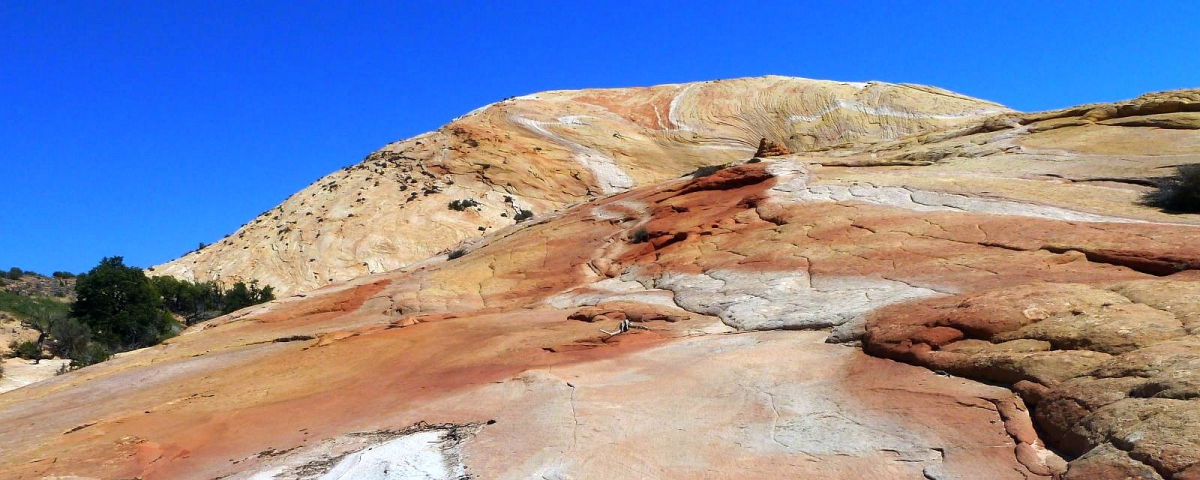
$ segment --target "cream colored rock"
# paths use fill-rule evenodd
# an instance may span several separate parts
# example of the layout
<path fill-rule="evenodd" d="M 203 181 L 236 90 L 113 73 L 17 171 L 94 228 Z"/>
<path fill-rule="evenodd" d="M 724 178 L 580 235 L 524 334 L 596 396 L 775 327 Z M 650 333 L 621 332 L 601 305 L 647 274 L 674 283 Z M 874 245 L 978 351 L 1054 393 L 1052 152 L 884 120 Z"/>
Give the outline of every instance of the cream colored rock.
<path fill-rule="evenodd" d="M 875 142 L 968 123 L 988 115 L 1010 111 L 1001 106 L 930 87 L 873 82 L 858 84 L 780 77 L 762 77 L 642 88 L 544 92 L 500 101 L 466 114 L 435 131 L 385 146 L 358 164 L 326 176 L 212 245 L 152 269 L 150 275 L 169 275 L 190 280 L 217 280 L 229 283 L 253 278 L 275 287 L 280 295 L 303 291 L 365 274 L 389 271 L 441 253 L 461 242 L 513 224 L 521 209 L 540 214 L 592 198 L 676 177 L 700 166 L 749 159 L 762 138 L 781 143 L 795 153 L 866 141 Z M 449 201 L 475 199 L 481 205 L 458 213 L 447 208 Z"/>
<path fill-rule="evenodd" d="M 354 259 L 361 268 L 392 268 L 368 245 L 419 240 L 383 232 L 392 212 L 357 194 L 386 174 L 422 189 L 408 207 L 419 224 L 463 249 L 249 308 L 191 328 L 168 342 L 0 395 L 0 478 L 82 475 L 100 478 L 309 478 L 334 472 L 384 476 L 395 467 L 434 477 L 473 475 L 482 478 L 812 478 L 1092 478 L 1122 475 L 1187 480 L 1200 472 L 1200 373 L 1196 299 L 1200 282 L 1199 215 L 1166 215 L 1135 202 L 1154 173 L 1200 154 L 1194 132 L 1158 128 L 1166 115 L 1191 112 L 1200 104 L 1193 92 L 1166 92 L 1131 101 L 1037 114 L 1002 113 L 981 119 L 975 109 L 940 109 L 962 98 L 916 88 L 768 78 L 641 89 L 546 93 L 497 104 L 467 115 L 442 131 L 395 145 L 342 175 L 361 187 L 347 195 L 326 182 L 289 201 L 278 220 L 303 216 L 308 208 L 371 220 L 361 227 L 323 220 L 294 232 L 327 240 L 328 258 Z M 702 164 L 740 160 L 764 136 L 800 153 L 681 176 Z M 807 133 L 790 139 L 763 132 L 782 119 Z M 933 111 L 898 107 L 902 93 L 926 97 Z M 778 106 L 823 90 L 838 97 L 802 101 L 803 113 Z M 924 121 L 955 124 L 883 141 Z M 504 219 L 480 236 L 465 219 L 494 218 Z M 871 357 L 856 348 L 822 342 L 860 338 L 866 352 L 907 363 Z M 481 205 L 453 212 L 445 203 L 471 195 Z M 526 207 L 539 214 L 516 226 L 511 215 Z M 213 249 L 237 267 L 249 259 Z M 270 214 L 252 229 L 276 231 Z"/>
<path fill-rule="evenodd" d="M 5 358 L 0 361 L 0 366 L 3 370 L 3 375 L 0 375 L 0 393 L 2 393 L 52 378 L 65 366 L 70 363 L 70 360 L 62 359 L 43 359 L 37 363 L 19 358 Z"/>

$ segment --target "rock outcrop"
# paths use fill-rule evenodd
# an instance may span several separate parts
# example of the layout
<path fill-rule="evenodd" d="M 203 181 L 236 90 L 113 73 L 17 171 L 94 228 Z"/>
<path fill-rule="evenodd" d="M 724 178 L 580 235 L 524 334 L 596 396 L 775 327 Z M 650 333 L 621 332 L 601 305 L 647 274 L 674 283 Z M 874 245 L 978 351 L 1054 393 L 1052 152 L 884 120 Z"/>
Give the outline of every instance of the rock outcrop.
<path fill-rule="evenodd" d="M 195 326 L 161 345 L 0 395 L 0 424 L 13 426 L 0 439 L 0 478 L 80 475 L 93 478 L 315 478 L 327 474 L 375 475 L 374 466 L 436 478 L 764 478 L 1195 478 L 1200 468 L 1197 332 L 1200 327 L 1200 215 L 1168 215 L 1137 203 L 1152 177 L 1200 155 L 1200 136 L 1134 119 L 1192 111 L 1194 92 L 1172 92 L 1123 103 L 1036 114 L 1004 113 L 891 140 L 863 135 L 847 140 L 786 144 L 794 154 L 742 165 L 710 148 L 707 160 L 675 165 L 732 164 L 708 175 L 644 177 L 623 191 L 577 193 L 591 201 L 555 210 L 570 195 L 547 191 L 535 217 L 467 236 L 447 254 L 256 306 Z M 560 124 L 552 131 L 589 150 L 604 151 L 613 131 Z M 533 201 L 515 194 L 494 208 L 526 208 Z M 729 122 L 696 120 L 691 131 L 726 128 Z M 686 160 L 688 148 L 652 144 Z M 556 93 L 582 103 L 586 94 Z"/>
<path fill-rule="evenodd" d="M 754 155 L 755 158 L 761 158 L 782 156 L 787 155 L 790 153 L 787 148 L 780 144 L 765 138 L 761 139 L 758 147 Z"/>
<path fill-rule="evenodd" d="M 435 131 L 384 146 L 358 163 L 322 178 L 218 242 L 147 272 L 190 280 L 260 280 L 285 295 L 368 274 L 389 271 L 443 252 L 461 241 L 513 225 L 524 210 L 538 215 L 604 195 L 673 178 L 702 166 L 746 160 L 763 137 L 782 139 L 790 151 L 811 151 L 867 141 L 874 142 L 965 124 L 1008 109 L 1000 105 L 925 86 L 823 81 L 782 77 L 763 77 L 640 88 L 545 92 L 507 99 L 470 112 Z M 446 208 L 449 201 L 476 200 L 479 206 L 459 211 Z"/>
<path fill-rule="evenodd" d="M 75 297 L 75 287 L 76 279 L 72 277 L 49 277 L 27 272 L 18 279 L 0 279 L 0 290 L 23 296 L 36 296 L 57 298 L 66 301 L 73 301 Z"/>
<path fill-rule="evenodd" d="M 1200 383 L 1197 379 L 1200 359 L 1200 277 L 1175 279 L 1171 277 L 1098 285 L 1070 284 L 1030 284 L 921 302 L 897 308 L 885 308 L 872 314 L 864 341 L 868 352 L 968 377 L 1012 386 L 1036 412 L 1035 419 L 1049 441 L 1064 453 L 1088 459 L 1087 464 L 1102 463 L 1107 467 L 1130 465 L 1154 474 L 1147 478 L 1190 478 L 1200 472 L 1200 433 L 1189 427 L 1200 421 Z"/>

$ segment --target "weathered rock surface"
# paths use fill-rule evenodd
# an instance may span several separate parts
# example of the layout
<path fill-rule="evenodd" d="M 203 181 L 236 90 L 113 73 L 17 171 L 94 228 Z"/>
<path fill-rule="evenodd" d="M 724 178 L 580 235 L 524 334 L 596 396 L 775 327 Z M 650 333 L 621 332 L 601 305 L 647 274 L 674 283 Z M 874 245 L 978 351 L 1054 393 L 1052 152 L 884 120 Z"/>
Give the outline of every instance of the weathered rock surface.
<path fill-rule="evenodd" d="M 762 138 L 754 155 L 754 157 L 759 158 L 781 156 L 790 154 L 786 147 L 778 143 Z"/>
<path fill-rule="evenodd" d="M 0 278 L 0 289 L 9 292 L 25 296 L 37 296 L 52 297 L 65 300 L 74 300 L 76 279 L 72 277 L 49 277 L 31 273 L 27 273 L 16 279 Z"/>
<path fill-rule="evenodd" d="M 1106 286 L 1071 284 L 1031 284 L 880 309 L 869 319 L 864 343 L 868 352 L 969 377 L 1013 386 L 1035 410 L 1035 419 L 1049 442 L 1067 454 L 1078 456 L 1088 465 L 1142 465 L 1134 470 L 1150 470 L 1165 478 L 1188 478 L 1188 470 L 1200 462 L 1200 432 L 1188 426 L 1200 421 L 1200 376 L 1200 338 L 1194 334 L 1200 309 L 1200 281 L 1157 279 L 1118 283 Z"/>
<path fill-rule="evenodd" d="M 1200 472 L 1200 363 L 1200 247 L 1197 215 L 1167 215 L 1136 203 L 1148 177 L 1200 155 L 1200 142 L 1181 129 L 1099 123 L 1116 119 L 1194 111 L 1192 92 L 1174 92 L 1108 106 L 1089 106 L 1042 114 L 1004 114 L 898 140 L 872 140 L 864 133 L 845 145 L 785 143 L 795 154 L 725 168 L 710 175 L 663 180 L 556 211 L 549 200 L 538 216 L 454 245 L 463 255 L 441 256 L 257 306 L 194 327 L 164 344 L 0 395 L 0 478 L 82 475 L 93 478 L 318 478 L 332 471 L 371 475 L 392 467 L 440 478 L 691 478 L 764 477 L 895 478 L 1195 478 Z M 613 137 L 571 137 L 586 159 Z M 679 135 L 712 128 L 668 114 Z M 615 336 L 604 334 L 627 320 L 640 327 Z M 708 88 L 677 86 L 664 99 Z M 812 122 L 836 111 L 864 109 L 836 103 Z M 738 159 L 709 152 L 715 160 L 692 163 L 720 164 Z M 785 136 L 747 133 L 747 141 Z M 643 97 L 618 97 L 632 107 Z"/>
<path fill-rule="evenodd" d="M 512 225 L 523 209 L 540 214 L 596 197 L 673 178 L 702 166 L 748 159 L 764 137 L 792 151 L 807 151 L 866 140 L 879 141 L 966 123 L 1008 108 L 931 87 L 874 82 L 859 84 L 773 76 L 642 88 L 543 92 L 504 100 L 470 112 L 437 130 L 388 145 L 358 163 L 320 179 L 217 243 L 153 269 L 150 274 L 170 275 L 190 280 L 261 280 L 285 295 L 370 273 L 386 272 L 443 252 L 461 241 Z M 449 201 L 475 199 L 479 206 L 456 212 L 447 208 Z"/>
<path fill-rule="evenodd" d="M 48 379 L 53 378 L 59 370 L 71 361 L 64 359 L 42 359 L 36 363 L 31 360 L 16 358 L 5 358 L 0 361 L 0 367 L 3 371 L 3 375 L 0 375 L 0 393 L 5 392 Z M 36 332 L 32 337 L 36 339 Z"/>

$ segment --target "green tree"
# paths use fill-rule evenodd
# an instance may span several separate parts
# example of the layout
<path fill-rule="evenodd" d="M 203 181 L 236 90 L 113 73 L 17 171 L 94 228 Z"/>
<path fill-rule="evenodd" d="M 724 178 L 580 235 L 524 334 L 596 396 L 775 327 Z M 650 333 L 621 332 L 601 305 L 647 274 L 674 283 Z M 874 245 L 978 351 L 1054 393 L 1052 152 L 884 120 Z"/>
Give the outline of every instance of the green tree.
<path fill-rule="evenodd" d="M 158 295 L 141 269 L 124 265 L 122 256 L 103 258 L 99 265 L 78 278 L 76 286 L 77 299 L 72 308 L 72 315 L 90 328 L 94 338 L 113 351 L 123 351 L 153 345 L 172 334 L 174 326 L 170 316 L 162 307 L 162 298 Z"/>
<path fill-rule="evenodd" d="M 273 288 L 269 285 L 260 289 L 257 280 L 252 280 L 248 285 L 243 282 L 238 282 L 234 284 L 232 288 L 223 294 L 223 313 L 229 313 L 250 306 L 266 302 L 274 299 Z"/>
<path fill-rule="evenodd" d="M 260 290 L 257 286 L 257 280 L 251 282 L 252 292 L 254 296 L 254 303 L 256 304 L 263 303 L 274 300 L 275 296 L 273 292 L 273 287 L 269 285 L 264 286 Z"/>
<path fill-rule="evenodd" d="M 52 322 L 49 327 L 49 349 L 52 354 L 61 358 L 67 358 L 76 359 L 82 357 L 88 350 L 88 346 L 91 340 L 91 332 L 89 328 L 74 318 L 61 318 Z"/>
<path fill-rule="evenodd" d="M 244 282 L 236 282 L 229 291 L 225 292 L 225 306 L 224 311 L 228 313 L 249 306 L 253 304 L 253 299 L 250 290 Z"/>
<path fill-rule="evenodd" d="M 22 324 L 39 332 L 39 335 L 35 343 L 37 351 L 40 352 L 45 348 L 47 339 L 51 329 L 54 324 L 61 321 L 66 317 L 66 313 L 60 309 L 51 308 L 46 305 L 37 305 L 29 319 L 22 321 Z M 40 359 L 40 355 L 32 359 L 37 363 Z"/>
<path fill-rule="evenodd" d="M 206 320 L 225 313 L 225 299 L 223 290 L 217 283 L 209 281 L 191 285 L 188 293 L 193 303 L 195 312 L 197 312 L 196 320 Z"/>
<path fill-rule="evenodd" d="M 193 306 L 189 300 L 193 297 L 189 293 L 190 283 L 182 281 L 170 276 L 157 276 L 148 278 L 156 292 L 161 296 L 165 307 L 169 310 L 186 316 L 185 312 L 190 310 Z"/>
<path fill-rule="evenodd" d="M 267 285 L 260 288 L 257 280 L 236 283 L 229 290 L 225 290 L 216 282 L 204 282 L 196 283 L 167 276 L 150 277 L 150 282 L 168 310 L 183 317 L 188 325 L 213 318 L 249 306 L 269 301 L 274 299 L 273 287 Z"/>

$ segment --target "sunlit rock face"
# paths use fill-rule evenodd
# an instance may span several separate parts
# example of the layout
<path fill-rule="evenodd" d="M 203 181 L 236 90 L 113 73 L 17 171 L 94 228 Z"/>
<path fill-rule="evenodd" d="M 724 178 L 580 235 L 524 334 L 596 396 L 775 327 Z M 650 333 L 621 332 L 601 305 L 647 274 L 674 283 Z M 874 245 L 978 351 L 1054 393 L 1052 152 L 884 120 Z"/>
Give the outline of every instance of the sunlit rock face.
<path fill-rule="evenodd" d="M 415 186 L 451 178 L 440 193 L 418 194 L 409 206 L 445 220 L 500 217 L 490 229 L 468 231 L 402 266 L 368 274 L 247 309 L 193 327 L 167 343 L 0 395 L 0 478 L 31 478 L 425 478 L 1196 478 L 1200 467 L 1198 356 L 1200 325 L 1200 215 L 1162 213 L 1138 203 L 1151 179 L 1200 157 L 1200 133 L 1188 123 L 1200 101 L 1195 91 L 1151 94 L 1129 102 L 1034 114 L 980 112 L 996 106 L 920 87 L 768 78 L 618 91 L 554 92 L 492 105 L 450 125 L 488 125 L 470 134 L 489 167 L 472 168 L 475 151 L 447 147 L 448 130 L 391 146 L 429 149 L 432 178 L 414 170 Z M 747 127 L 777 107 L 748 89 L 844 92 L 806 114 L 788 113 L 795 135 Z M 501 197 L 458 211 L 447 208 L 449 188 L 466 188 L 469 177 Z M 790 153 L 748 162 L 763 138 L 783 144 Z M 423 242 L 436 237 L 430 221 L 389 241 Z M 909 95 L 917 102 L 884 107 L 875 100 Z M 500 163 L 501 148 L 537 145 Z M 536 207 L 536 216 L 516 224 L 513 213 Z M 908 136 L 895 130 L 903 118 L 917 122 Z M 734 164 L 691 174 L 699 165 Z M 952 110 L 937 102 L 965 102 Z"/>
<path fill-rule="evenodd" d="M 995 104 L 924 86 L 820 81 L 785 77 L 763 77 L 639 88 L 543 92 L 504 100 L 468 113 L 437 130 L 388 145 L 358 163 L 320 179 L 215 244 L 153 269 L 151 273 L 193 280 L 261 280 L 283 293 L 299 292 L 362 275 L 393 270 L 444 251 L 458 243 L 514 224 L 522 209 L 539 215 L 579 202 L 676 177 L 704 166 L 750 158 L 764 138 L 797 153 L 890 139 L 962 124 L 1009 109 Z M 447 207 L 451 201 L 471 199 L 479 203 L 458 212 Z"/>

